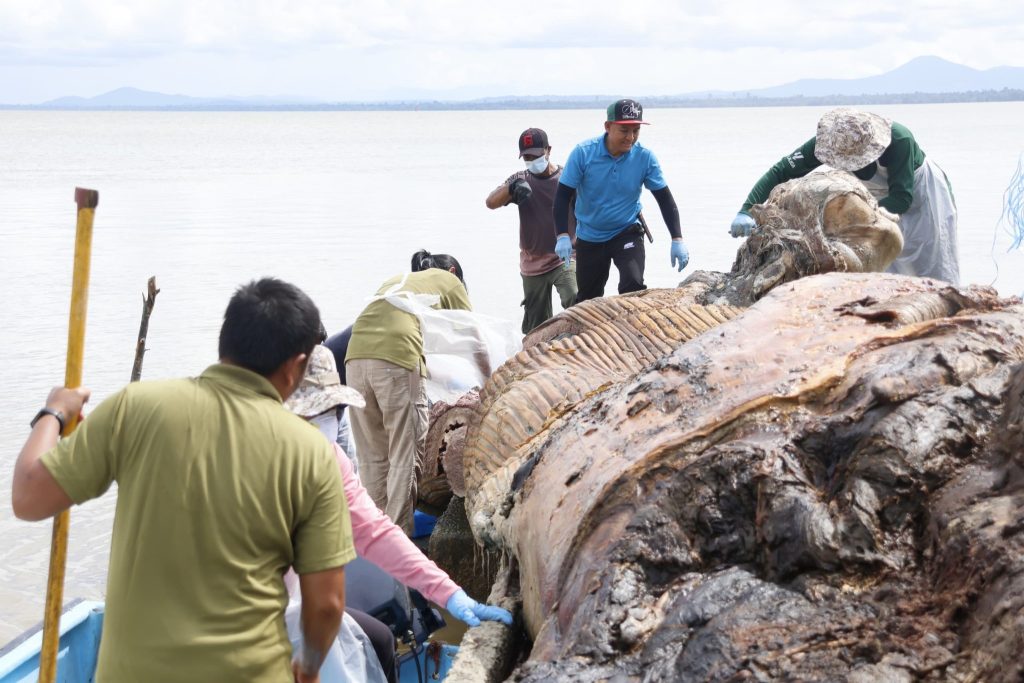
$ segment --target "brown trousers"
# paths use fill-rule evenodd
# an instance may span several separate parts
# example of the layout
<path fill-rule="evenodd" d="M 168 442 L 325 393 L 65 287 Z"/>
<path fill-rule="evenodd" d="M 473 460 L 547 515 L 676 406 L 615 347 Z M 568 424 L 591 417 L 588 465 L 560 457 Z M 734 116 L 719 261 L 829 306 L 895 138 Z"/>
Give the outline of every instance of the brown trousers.
<path fill-rule="evenodd" d="M 367 402 L 364 408 L 349 407 L 352 432 L 355 440 L 360 479 L 376 505 L 409 534 L 413 532 L 413 517 L 417 496 L 417 482 L 422 465 L 428 421 L 428 406 L 423 381 L 418 371 L 410 371 L 386 361 L 373 359 L 354 359 L 346 363 L 346 384 L 361 393 Z"/>

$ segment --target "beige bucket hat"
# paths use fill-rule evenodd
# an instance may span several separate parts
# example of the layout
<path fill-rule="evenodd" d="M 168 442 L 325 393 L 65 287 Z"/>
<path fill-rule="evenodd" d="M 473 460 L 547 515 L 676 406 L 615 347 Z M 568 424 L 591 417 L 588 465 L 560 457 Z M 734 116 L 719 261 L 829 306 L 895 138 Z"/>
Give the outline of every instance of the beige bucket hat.
<path fill-rule="evenodd" d="M 365 400 L 359 392 L 341 383 L 333 353 L 326 346 L 316 345 L 310 355 L 305 376 L 296 391 L 283 403 L 289 410 L 305 418 L 313 417 L 339 405 L 345 404 L 360 408 L 365 407 Z"/>
<path fill-rule="evenodd" d="M 851 108 L 841 107 L 832 110 L 823 115 L 818 122 L 814 155 L 822 162 L 836 169 L 851 172 L 864 168 L 879 158 L 891 142 L 891 120 L 872 113 L 859 111 Z"/>

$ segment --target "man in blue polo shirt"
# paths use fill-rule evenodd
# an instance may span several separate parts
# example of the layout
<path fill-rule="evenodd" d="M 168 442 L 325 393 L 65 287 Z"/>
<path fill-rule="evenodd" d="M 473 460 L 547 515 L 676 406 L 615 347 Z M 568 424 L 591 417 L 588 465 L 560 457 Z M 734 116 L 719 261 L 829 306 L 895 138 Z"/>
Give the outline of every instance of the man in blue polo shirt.
<path fill-rule="evenodd" d="M 644 234 L 646 229 L 642 221 L 639 197 L 644 186 L 648 188 L 656 199 L 671 236 L 671 264 L 682 271 L 689 261 L 688 251 L 682 240 L 678 210 L 654 153 L 638 143 L 640 125 L 645 124 L 641 105 L 632 99 L 621 99 L 608 107 L 605 134 L 578 144 L 570 154 L 560 179 L 553 210 L 557 237 L 555 250 L 567 268 L 572 250 L 572 242 L 568 232 L 570 203 L 575 194 L 577 286 L 577 302 L 603 296 L 612 261 L 619 272 L 619 294 L 646 289 L 643 279 L 645 264 Z"/>

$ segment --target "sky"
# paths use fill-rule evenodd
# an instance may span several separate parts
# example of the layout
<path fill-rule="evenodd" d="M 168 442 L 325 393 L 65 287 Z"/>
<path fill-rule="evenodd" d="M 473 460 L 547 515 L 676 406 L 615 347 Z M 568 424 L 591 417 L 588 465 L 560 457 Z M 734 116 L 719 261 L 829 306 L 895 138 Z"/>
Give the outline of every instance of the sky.
<path fill-rule="evenodd" d="M 668 95 L 704 90 L 747 90 L 807 78 L 857 78 L 885 72 L 921 55 L 933 55 L 978 69 L 1024 65 L 1024 4 L 1002 0 L 904 0 L 900 2 L 822 2 L 818 0 L 700 0 L 607 0 L 522 2 L 470 0 L 69 0 L 0 0 L 0 103 L 29 104 L 68 95 L 90 97 L 124 86 L 188 96 L 289 96 L 324 101 L 400 99 L 467 99 L 486 96 L 615 94 Z"/>

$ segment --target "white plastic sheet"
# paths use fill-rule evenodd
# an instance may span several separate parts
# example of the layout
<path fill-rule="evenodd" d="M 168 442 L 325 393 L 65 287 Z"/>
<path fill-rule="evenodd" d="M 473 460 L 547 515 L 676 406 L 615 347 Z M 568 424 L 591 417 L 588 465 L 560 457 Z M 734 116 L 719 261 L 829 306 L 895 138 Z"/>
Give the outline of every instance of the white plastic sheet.
<path fill-rule="evenodd" d="M 394 306 L 417 317 L 422 335 L 427 374 L 425 382 L 426 393 L 431 402 L 442 400 L 451 403 L 467 391 L 475 387 L 481 387 L 493 371 L 522 348 L 522 336 L 515 323 L 471 311 L 438 309 L 434 308 L 440 301 L 439 295 L 401 291 L 407 276 L 380 296 Z"/>
<path fill-rule="evenodd" d="M 351 616 L 344 614 L 337 637 L 331 645 L 320 671 L 320 683 L 387 683 L 381 666 L 369 639 Z M 296 600 L 289 603 L 285 613 L 285 619 L 288 635 L 294 651 L 298 651 L 302 644 L 301 625 L 301 602 Z"/>

